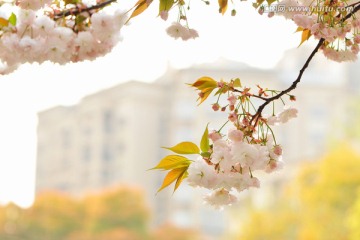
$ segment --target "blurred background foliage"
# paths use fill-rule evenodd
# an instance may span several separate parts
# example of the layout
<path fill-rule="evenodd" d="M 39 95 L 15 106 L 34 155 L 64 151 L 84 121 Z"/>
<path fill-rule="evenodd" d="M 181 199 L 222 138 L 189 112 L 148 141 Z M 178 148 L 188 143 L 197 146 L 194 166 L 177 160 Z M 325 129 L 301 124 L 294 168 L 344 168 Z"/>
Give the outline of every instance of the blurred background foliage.
<path fill-rule="evenodd" d="M 293 180 L 287 183 L 277 201 L 261 209 L 251 207 L 247 221 L 242 227 L 238 235 L 238 239 L 256 240 L 265 239 L 269 240 L 290 239 L 317 240 L 338 240 L 345 239 L 356 240 L 360 238 L 360 156 L 356 149 L 347 144 L 338 144 L 322 159 L 312 162 L 304 162 L 296 176 Z"/>
<path fill-rule="evenodd" d="M 286 183 L 276 201 L 260 208 L 253 205 L 248 201 L 240 207 L 248 209 L 244 221 L 236 218 L 236 214 L 231 215 L 231 220 L 239 223 L 238 232 L 231 235 L 227 234 L 223 239 L 270 240 L 294 239 L 309 240 L 360 240 L 360 154 L 349 144 L 338 144 L 322 159 L 304 162 L 295 177 L 290 182 Z M 33 206 L 27 209 L 22 209 L 13 204 L 8 205 L 0 208 L 0 239 L 5 240 L 19 239 L 24 240 L 148 240 L 189 240 L 204 239 L 199 231 L 192 229 L 182 229 L 170 224 L 159 226 L 154 229 L 149 226 L 151 215 L 142 191 L 131 187 L 122 186 L 87 196 L 79 200 L 58 192 L 47 192 L 38 196 Z"/>
<path fill-rule="evenodd" d="M 144 199 L 143 192 L 135 188 L 122 186 L 90 195 L 82 199 L 76 199 L 67 195 L 57 192 L 45 192 L 38 196 L 33 206 L 27 209 L 22 209 L 13 204 L 9 204 L 0 208 L 0 240 L 7 240 L 19 239 L 24 240 L 129 240 L 139 240 L 150 239 L 163 240 L 167 239 L 180 240 L 187 240 L 198 239 L 200 235 L 194 230 L 183 230 L 171 225 L 166 225 L 150 230 L 149 221 L 151 214 Z"/>

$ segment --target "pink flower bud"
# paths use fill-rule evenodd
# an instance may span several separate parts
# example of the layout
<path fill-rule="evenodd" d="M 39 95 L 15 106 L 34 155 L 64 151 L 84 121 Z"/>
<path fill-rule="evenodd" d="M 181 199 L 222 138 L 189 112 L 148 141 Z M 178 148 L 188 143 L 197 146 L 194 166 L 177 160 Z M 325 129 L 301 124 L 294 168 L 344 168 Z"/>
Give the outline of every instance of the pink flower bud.
<path fill-rule="evenodd" d="M 360 44 L 360 35 L 356 35 L 354 38 L 354 42 L 357 44 Z"/>
<path fill-rule="evenodd" d="M 261 16 L 264 12 L 264 7 L 260 7 L 258 11 L 258 12 Z"/>
<path fill-rule="evenodd" d="M 237 115 L 235 112 L 233 112 L 229 114 L 228 118 L 231 122 L 235 122 L 236 121 L 238 116 Z"/>
<path fill-rule="evenodd" d="M 280 145 L 275 145 L 273 149 L 273 152 L 277 155 L 279 156 L 282 155 L 282 149 Z"/>
<path fill-rule="evenodd" d="M 273 17 L 275 14 L 274 12 L 269 12 L 268 15 L 269 18 Z"/>
<path fill-rule="evenodd" d="M 212 105 L 212 109 L 215 111 L 218 111 L 220 109 L 220 105 L 217 103 L 216 103 Z"/>
<path fill-rule="evenodd" d="M 165 22 L 168 18 L 168 11 L 161 11 L 160 14 L 161 20 L 162 18 Z"/>
<path fill-rule="evenodd" d="M 252 187 L 260 188 L 260 182 L 258 178 L 254 177 L 252 177 L 249 182 L 249 186 Z"/>
<path fill-rule="evenodd" d="M 235 105 L 237 100 L 236 96 L 232 95 L 229 97 L 228 97 L 227 101 L 228 100 L 230 105 Z"/>

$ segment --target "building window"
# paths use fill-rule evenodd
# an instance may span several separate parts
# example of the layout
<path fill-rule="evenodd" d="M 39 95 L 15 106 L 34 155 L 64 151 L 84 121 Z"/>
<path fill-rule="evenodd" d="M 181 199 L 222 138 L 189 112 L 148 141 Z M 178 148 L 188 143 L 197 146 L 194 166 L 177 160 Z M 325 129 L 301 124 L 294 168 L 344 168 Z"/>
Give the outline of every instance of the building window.
<path fill-rule="evenodd" d="M 62 143 L 63 148 L 69 148 L 71 144 L 71 135 L 69 130 L 67 129 L 62 129 L 61 133 L 61 137 Z"/>
<path fill-rule="evenodd" d="M 102 151 L 102 157 L 103 161 L 111 161 L 113 159 L 113 155 L 111 150 L 109 146 L 108 145 L 104 145 Z"/>
<path fill-rule="evenodd" d="M 110 110 L 106 110 L 105 112 L 104 110 L 103 117 L 103 129 L 105 133 L 109 133 L 113 132 L 114 128 L 113 130 L 113 124 L 114 120 L 113 118 L 113 114 Z"/>
<path fill-rule="evenodd" d="M 84 161 L 90 161 L 91 159 L 91 150 L 90 146 L 87 145 L 83 147 L 82 157 Z"/>

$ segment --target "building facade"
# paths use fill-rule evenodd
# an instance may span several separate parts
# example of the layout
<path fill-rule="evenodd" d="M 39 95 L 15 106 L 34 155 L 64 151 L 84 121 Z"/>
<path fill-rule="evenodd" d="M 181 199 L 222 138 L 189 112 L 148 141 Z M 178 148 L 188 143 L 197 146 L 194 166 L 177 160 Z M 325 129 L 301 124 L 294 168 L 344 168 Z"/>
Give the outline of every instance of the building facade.
<path fill-rule="evenodd" d="M 99 92 L 86 97 L 76 105 L 68 107 L 58 106 L 39 113 L 36 192 L 57 189 L 78 196 L 110 186 L 121 184 L 128 184 L 143 187 L 153 212 L 154 226 L 169 221 L 181 227 L 198 227 L 213 236 L 219 236 L 231 226 L 227 221 L 226 212 L 220 212 L 203 205 L 199 192 L 183 184 L 173 196 L 170 189 L 155 195 L 164 178 L 164 173 L 147 171 L 169 153 L 160 146 L 172 146 L 181 141 L 190 141 L 199 142 L 206 124 L 210 122 L 210 128 L 219 128 L 227 117 L 225 113 L 212 111 L 210 106 L 215 100 L 210 98 L 200 106 L 196 105 L 197 93 L 187 85 L 202 76 L 210 76 L 216 80 L 240 77 L 243 85 L 255 88 L 257 84 L 270 89 L 286 89 L 296 77 L 296 63 L 289 62 L 286 58 L 275 70 L 259 70 L 235 62 L 220 60 L 213 64 L 206 64 L 180 70 L 170 69 L 160 78 L 152 83 L 132 81 Z M 328 139 L 341 137 L 341 132 L 333 129 L 334 124 L 341 124 L 347 120 L 343 118 L 347 102 L 344 96 L 346 81 L 341 82 L 335 81 L 330 84 L 312 80 L 319 78 L 318 73 L 324 71 L 320 65 L 308 71 L 301 86 L 293 92 L 299 101 L 291 104 L 299 109 L 299 117 L 285 125 L 275 128 L 278 138 L 284 149 L 284 160 L 287 165 L 295 165 L 301 160 L 311 160 L 322 154 L 327 148 Z M 253 196 L 254 201 L 264 204 L 264 198 L 268 198 L 273 190 L 273 185 L 269 183 Z M 273 183 L 281 182 L 292 174 L 290 170 L 283 174 L 274 174 Z M 332 70 L 343 77 L 347 69 L 340 68 Z M 277 103 L 277 108 L 282 108 L 281 103 Z M 330 73 L 328 77 L 333 77 L 334 73 Z"/>

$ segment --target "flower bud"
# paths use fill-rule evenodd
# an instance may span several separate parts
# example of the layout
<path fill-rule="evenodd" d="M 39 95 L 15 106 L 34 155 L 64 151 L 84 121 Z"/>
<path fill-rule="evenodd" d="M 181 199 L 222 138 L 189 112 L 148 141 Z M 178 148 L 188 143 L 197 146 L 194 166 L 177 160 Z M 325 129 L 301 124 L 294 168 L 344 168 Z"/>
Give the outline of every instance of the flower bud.
<path fill-rule="evenodd" d="M 217 103 L 216 103 L 212 105 L 212 109 L 215 111 L 218 111 L 220 109 L 220 105 Z"/>
<path fill-rule="evenodd" d="M 235 112 L 233 112 L 229 114 L 228 118 L 231 122 L 235 122 L 236 121 L 238 116 L 237 115 Z"/>
<path fill-rule="evenodd" d="M 282 149 L 280 145 L 275 145 L 273 149 L 274 153 L 279 156 L 282 155 Z"/>

